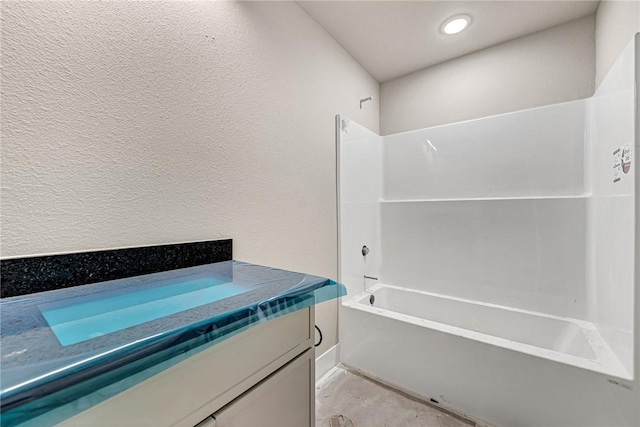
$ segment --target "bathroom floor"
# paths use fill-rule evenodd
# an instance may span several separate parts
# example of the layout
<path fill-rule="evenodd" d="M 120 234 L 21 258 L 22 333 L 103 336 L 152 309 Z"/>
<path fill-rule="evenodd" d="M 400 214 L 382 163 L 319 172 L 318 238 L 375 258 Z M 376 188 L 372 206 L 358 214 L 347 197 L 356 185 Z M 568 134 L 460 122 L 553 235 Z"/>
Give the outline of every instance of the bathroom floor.
<path fill-rule="evenodd" d="M 418 400 L 365 377 L 338 367 L 329 378 L 323 381 L 316 390 L 316 427 L 350 427 L 349 420 L 353 423 L 353 427 L 463 427 L 476 426 L 476 423 Z M 341 414 L 344 418 L 339 420 L 334 417 Z"/>

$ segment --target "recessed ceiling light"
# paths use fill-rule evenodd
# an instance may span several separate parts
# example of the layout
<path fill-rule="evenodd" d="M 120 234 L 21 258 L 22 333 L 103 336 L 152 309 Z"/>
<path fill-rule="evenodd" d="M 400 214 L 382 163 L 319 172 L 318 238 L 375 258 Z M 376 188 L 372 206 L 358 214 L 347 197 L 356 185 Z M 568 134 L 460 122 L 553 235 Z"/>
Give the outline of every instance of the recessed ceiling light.
<path fill-rule="evenodd" d="M 445 21 L 442 26 L 441 29 L 444 34 L 450 35 L 458 33 L 462 31 L 467 28 L 471 21 L 471 17 L 468 15 L 458 15 L 453 17 L 452 17 Z"/>

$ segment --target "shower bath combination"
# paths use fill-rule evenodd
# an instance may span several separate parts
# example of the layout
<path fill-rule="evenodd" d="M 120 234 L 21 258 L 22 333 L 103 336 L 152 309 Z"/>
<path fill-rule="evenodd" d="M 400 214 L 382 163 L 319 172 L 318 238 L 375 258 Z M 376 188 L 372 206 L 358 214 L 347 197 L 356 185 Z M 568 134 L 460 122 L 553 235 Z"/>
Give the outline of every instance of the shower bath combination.
<path fill-rule="evenodd" d="M 340 307 L 340 356 L 343 364 L 388 384 L 498 425 L 640 425 L 638 294 L 635 290 L 636 167 L 638 105 L 634 89 L 640 81 L 638 37 L 626 48 L 592 98 L 381 137 L 345 117 L 338 116 L 339 278 L 349 290 Z"/>

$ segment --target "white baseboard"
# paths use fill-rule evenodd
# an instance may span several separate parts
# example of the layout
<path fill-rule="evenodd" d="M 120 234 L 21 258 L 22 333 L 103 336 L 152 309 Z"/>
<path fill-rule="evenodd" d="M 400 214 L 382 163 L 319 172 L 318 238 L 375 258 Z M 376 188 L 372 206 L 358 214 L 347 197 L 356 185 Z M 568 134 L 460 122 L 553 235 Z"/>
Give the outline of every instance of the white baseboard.
<path fill-rule="evenodd" d="M 316 358 L 315 374 L 316 382 L 320 379 L 326 374 L 333 368 L 340 363 L 340 342 L 332 347 L 323 354 Z"/>

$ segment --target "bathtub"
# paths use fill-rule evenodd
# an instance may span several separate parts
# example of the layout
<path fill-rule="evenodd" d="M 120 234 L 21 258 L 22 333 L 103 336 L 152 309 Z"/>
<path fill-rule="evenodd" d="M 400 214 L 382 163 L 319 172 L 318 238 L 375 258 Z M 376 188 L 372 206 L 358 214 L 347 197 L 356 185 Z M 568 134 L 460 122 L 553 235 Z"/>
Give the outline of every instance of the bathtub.
<path fill-rule="evenodd" d="M 630 384 L 621 378 L 627 375 L 622 365 L 594 327 L 589 322 L 447 296 L 385 284 L 377 284 L 365 292 L 343 300 L 340 314 L 341 362 L 351 368 L 420 397 L 434 400 L 442 405 L 502 426 L 629 425 L 622 411 L 615 411 L 616 405 L 628 405 L 634 394 L 629 392 Z"/>

